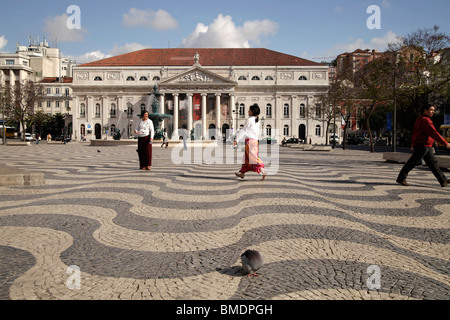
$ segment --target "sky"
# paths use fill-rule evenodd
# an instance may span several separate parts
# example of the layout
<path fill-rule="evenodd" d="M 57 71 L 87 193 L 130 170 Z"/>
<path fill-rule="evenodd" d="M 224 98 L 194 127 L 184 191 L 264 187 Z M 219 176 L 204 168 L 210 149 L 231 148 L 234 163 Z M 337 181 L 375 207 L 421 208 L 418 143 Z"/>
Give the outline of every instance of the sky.
<path fill-rule="evenodd" d="M 20 1 L 3 1 L 0 13 L 0 52 L 15 52 L 17 43 L 28 46 L 30 36 L 43 42 L 44 36 L 50 45 L 57 45 L 63 56 L 73 58 L 80 64 L 147 48 L 264 48 L 315 61 L 332 60 L 339 54 L 357 49 L 376 49 L 382 51 L 399 36 L 404 36 L 421 28 L 430 28 L 438 24 L 440 30 L 450 35 L 450 0 L 444 0 L 274 0 L 169 0 L 157 1 L 130 0 L 126 1 L 108 0 L 24 0 Z"/>

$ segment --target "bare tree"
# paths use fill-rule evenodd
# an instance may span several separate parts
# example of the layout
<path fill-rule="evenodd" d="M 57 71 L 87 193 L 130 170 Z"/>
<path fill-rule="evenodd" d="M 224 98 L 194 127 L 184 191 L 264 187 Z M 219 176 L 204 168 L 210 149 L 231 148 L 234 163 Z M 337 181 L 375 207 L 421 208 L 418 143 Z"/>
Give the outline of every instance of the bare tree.
<path fill-rule="evenodd" d="M 450 37 L 446 34 L 439 31 L 439 25 L 432 28 L 419 29 L 403 37 L 398 37 L 397 41 L 389 44 L 390 51 L 395 55 L 397 68 L 398 99 L 401 105 L 406 109 L 405 112 L 409 112 L 413 111 L 416 116 L 420 113 L 423 105 L 432 103 L 438 105 L 445 101 L 448 97 L 447 93 L 450 80 L 450 65 L 439 59 L 439 53 L 450 45 Z"/>
<path fill-rule="evenodd" d="M 26 140 L 25 139 L 25 134 L 26 120 L 34 113 L 36 104 L 43 99 L 43 88 L 31 81 L 27 81 L 23 84 L 19 82 L 13 87 L 9 89 L 9 100 L 7 104 L 7 111 L 12 119 L 19 122 L 22 129 L 21 136 L 22 141 Z"/>

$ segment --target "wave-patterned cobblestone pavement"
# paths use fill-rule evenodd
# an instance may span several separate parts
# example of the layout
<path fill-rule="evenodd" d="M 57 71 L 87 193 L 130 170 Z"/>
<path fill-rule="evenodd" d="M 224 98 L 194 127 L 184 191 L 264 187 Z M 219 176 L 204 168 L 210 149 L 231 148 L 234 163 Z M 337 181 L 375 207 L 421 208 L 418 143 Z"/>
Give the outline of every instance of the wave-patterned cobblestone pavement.
<path fill-rule="evenodd" d="M 26 147 L 0 147 L 0 161 L 9 165 L 45 174 L 46 185 L 0 187 L 0 299 L 292 299 L 449 299 L 450 187 L 441 188 L 430 171 L 420 168 L 413 170 L 409 177 L 410 187 L 402 187 L 394 182 L 402 165 L 384 163 L 380 153 L 337 149 L 330 152 L 308 152 L 280 147 L 280 163 L 278 173 L 261 182 L 258 175 L 249 173 L 243 181 L 235 177 L 239 164 L 172 164 L 171 149 L 154 148 L 152 172 L 137 170 L 138 162 L 134 146 L 94 148 L 83 144 L 49 145 L 43 144 Z M 240 254 L 247 249 L 257 249 L 264 255 L 265 264 L 257 277 L 246 277 L 240 265 Z M 379 267 L 379 282 L 374 278 L 377 274 L 368 272 L 369 265 Z M 73 271 L 69 266 L 78 266 L 79 273 Z"/>

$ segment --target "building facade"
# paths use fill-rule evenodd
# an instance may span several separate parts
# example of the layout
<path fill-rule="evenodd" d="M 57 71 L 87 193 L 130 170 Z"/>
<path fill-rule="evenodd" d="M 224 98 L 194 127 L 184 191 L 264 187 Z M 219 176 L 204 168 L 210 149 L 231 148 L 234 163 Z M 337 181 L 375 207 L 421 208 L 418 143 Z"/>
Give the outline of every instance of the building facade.
<path fill-rule="evenodd" d="M 152 113 L 153 88 L 157 84 L 158 91 L 159 113 L 172 115 L 162 122 L 162 127 L 166 128 L 172 140 L 179 140 L 178 129 L 183 128 L 193 132 L 195 139 L 204 140 L 226 138 L 244 125 L 250 105 L 257 104 L 261 110 L 262 137 L 273 137 L 279 141 L 286 137 L 298 137 L 311 143 L 325 143 L 325 122 L 319 108 L 317 96 L 325 92 L 328 87 L 328 67 L 321 64 L 285 54 L 265 49 L 146 49 L 74 67 L 73 84 L 73 139 L 79 140 L 84 136 L 87 140 L 98 139 L 111 139 L 116 131 L 120 130 L 122 138 L 132 138 L 134 129 L 138 122 L 141 111 L 145 109 Z"/>

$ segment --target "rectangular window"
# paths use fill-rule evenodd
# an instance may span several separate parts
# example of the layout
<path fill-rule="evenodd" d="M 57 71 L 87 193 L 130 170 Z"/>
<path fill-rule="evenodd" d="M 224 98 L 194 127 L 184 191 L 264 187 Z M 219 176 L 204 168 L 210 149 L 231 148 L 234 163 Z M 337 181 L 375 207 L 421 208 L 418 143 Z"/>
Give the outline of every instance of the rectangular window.
<path fill-rule="evenodd" d="M 6 65 L 15 65 L 15 60 L 6 60 Z"/>

